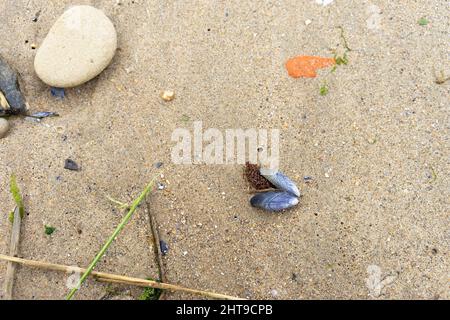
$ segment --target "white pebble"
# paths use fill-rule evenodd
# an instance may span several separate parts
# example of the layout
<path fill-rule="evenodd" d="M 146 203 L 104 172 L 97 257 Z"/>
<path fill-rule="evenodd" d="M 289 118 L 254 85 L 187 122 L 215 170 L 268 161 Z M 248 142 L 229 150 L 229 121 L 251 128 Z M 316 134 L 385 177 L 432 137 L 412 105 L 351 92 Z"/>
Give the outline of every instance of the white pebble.
<path fill-rule="evenodd" d="M 167 101 L 172 101 L 174 99 L 175 95 L 174 91 L 170 90 L 164 90 L 166 91 L 162 92 L 161 97 L 163 100 L 169 102 Z"/>
<path fill-rule="evenodd" d="M 9 130 L 9 124 L 7 120 L 3 118 L 0 118 L 0 139 L 6 136 L 6 135 Z"/>

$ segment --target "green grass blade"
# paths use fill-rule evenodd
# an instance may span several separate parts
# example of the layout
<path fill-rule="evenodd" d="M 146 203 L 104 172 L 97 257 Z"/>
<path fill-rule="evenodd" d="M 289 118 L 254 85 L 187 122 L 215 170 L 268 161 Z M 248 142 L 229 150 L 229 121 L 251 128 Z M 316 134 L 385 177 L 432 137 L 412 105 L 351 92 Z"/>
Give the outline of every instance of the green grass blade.
<path fill-rule="evenodd" d="M 66 298 L 68 300 L 70 300 L 78 290 L 92 271 L 98 262 L 112 243 L 117 236 L 128 222 L 140 204 L 152 190 L 157 177 L 156 175 L 146 187 L 139 196 L 132 204 L 128 212 L 114 231 L 107 241 L 103 246 L 91 263 L 85 272 L 81 277 L 76 287 L 72 289 Z"/>
<path fill-rule="evenodd" d="M 24 207 L 23 200 L 21 195 L 20 190 L 17 184 L 16 178 L 14 174 L 12 174 L 10 178 L 10 191 L 12 195 L 15 202 L 19 209 L 20 217 L 23 218 L 24 216 Z"/>

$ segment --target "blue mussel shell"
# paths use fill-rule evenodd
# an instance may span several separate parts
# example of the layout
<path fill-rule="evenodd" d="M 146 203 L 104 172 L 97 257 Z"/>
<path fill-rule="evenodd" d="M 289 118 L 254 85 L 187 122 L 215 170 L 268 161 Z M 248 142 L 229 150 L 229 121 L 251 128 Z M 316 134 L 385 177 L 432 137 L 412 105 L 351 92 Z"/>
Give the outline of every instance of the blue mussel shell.
<path fill-rule="evenodd" d="M 296 196 L 288 192 L 282 191 L 269 191 L 267 192 L 259 193 L 254 196 L 250 199 L 250 202 L 253 207 L 257 207 L 269 211 L 281 211 L 292 207 L 298 204 L 299 200 Z"/>
<path fill-rule="evenodd" d="M 295 183 L 282 173 L 278 171 L 277 172 L 272 174 L 268 174 L 262 170 L 261 171 L 261 175 L 269 181 L 278 189 L 288 192 L 297 197 L 300 197 L 300 192 L 298 188 Z"/>

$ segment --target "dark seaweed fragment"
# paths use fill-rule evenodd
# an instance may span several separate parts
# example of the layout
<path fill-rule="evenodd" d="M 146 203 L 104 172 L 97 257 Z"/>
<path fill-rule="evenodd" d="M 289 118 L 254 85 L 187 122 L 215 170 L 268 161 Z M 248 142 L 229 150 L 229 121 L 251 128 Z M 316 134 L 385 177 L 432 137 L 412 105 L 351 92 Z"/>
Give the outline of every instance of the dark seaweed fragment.
<path fill-rule="evenodd" d="M 261 190 L 271 188 L 275 188 L 273 184 L 271 183 L 265 178 L 260 174 L 260 169 L 258 165 L 256 164 L 252 164 L 248 162 L 246 162 L 244 173 L 245 176 L 253 188 L 257 190 Z"/>

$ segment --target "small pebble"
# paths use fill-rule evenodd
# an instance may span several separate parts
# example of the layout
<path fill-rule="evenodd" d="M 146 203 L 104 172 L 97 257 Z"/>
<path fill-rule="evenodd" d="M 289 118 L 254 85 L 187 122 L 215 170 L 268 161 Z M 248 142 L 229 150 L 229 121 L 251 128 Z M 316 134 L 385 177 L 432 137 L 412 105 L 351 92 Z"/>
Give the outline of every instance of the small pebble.
<path fill-rule="evenodd" d="M 164 257 L 169 251 L 169 248 L 167 243 L 165 241 L 161 240 L 160 241 L 160 247 L 161 253 Z"/>
<path fill-rule="evenodd" d="M 157 186 L 158 190 L 164 190 L 165 189 L 165 185 L 159 182 L 158 181 Z"/>
<path fill-rule="evenodd" d="M 156 162 L 154 165 L 155 168 L 161 168 L 163 166 L 163 162 Z"/>
<path fill-rule="evenodd" d="M 309 19 L 308 19 L 305 21 L 305 25 L 308 25 L 312 23 L 313 22 Z"/>
<path fill-rule="evenodd" d="M 64 168 L 68 170 L 75 171 L 79 171 L 80 169 L 77 163 L 74 161 L 70 159 L 66 159 L 65 162 Z"/>
<path fill-rule="evenodd" d="M 28 116 L 24 118 L 26 121 L 31 122 L 38 123 L 42 121 L 40 120 L 42 119 L 38 118 Z"/>
<path fill-rule="evenodd" d="M 9 124 L 7 120 L 3 118 L 0 118 L 0 139 L 6 136 L 6 135 L 9 130 Z"/>
<path fill-rule="evenodd" d="M 32 19 L 33 22 L 37 22 L 41 13 L 41 10 L 39 10 Z"/>
<path fill-rule="evenodd" d="M 310 176 L 304 176 L 304 178 L 303 178 L 305 183 L 308 183 L 312 181 L 314 179 Z"/>
<path fill-rule="evenodd" d="M 62 99 L 65 97 L 65 89 L 63 88 L 51 87 L 50 91 L 52 96 Z"/>
<path fill-rule="evenodd" d="M 164 101 L 172 101 L 174 99 L 175 95 L 174 91 L 168 90 L 164 90 L 166 91 L 162 92 L 161 97 Z"/>

